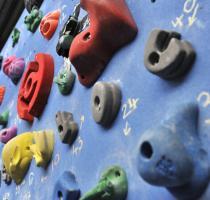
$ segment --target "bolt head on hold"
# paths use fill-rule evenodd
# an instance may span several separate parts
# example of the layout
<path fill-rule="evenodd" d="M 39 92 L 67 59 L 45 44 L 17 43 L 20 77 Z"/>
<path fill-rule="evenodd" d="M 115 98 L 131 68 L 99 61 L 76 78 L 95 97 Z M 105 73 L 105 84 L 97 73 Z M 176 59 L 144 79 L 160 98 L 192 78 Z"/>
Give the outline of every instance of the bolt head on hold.
<path fill-rule="evenodd" d="M 184 75 L 192 66 L 196 55 L 195 51 L 190 43 L 186 41 L 181 40 L 181 36 L 179 33 L 156 29 L 151 32 L 145 48 L 144 63 L 148 71 L 165 79 L 174 79 Z"/>
<path fill-rule="evenodd" d="M 116 117 L 121 105 L 121 99 L 122 97 L 120 88 L 114 83 L 97 82 L 94 86 L 92 91 L 91 104 L 93 117 L 95 121 L 105 127 L 106 127 L 110 126 Z"/>
<path fill-rule="evenodd" d="M 62 142 L 63 143 L 72 145 L 73 143 L 77 137 L 78 133 L 78 126 L 76 122 L 74 122 L 73 115 L 71 113 L 67 112 L 62 112 L 58 111 L 56 115 L 56 121 L 60 138 Z"/>

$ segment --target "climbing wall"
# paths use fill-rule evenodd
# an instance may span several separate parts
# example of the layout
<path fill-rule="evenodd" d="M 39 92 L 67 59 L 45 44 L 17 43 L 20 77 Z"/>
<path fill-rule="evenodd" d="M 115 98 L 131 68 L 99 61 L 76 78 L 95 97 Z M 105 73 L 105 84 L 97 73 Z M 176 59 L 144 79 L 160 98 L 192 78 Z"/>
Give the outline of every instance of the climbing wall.
<path fill-rule="evenodd" d="M 0 84 L 6 87 L 5 97 L 0 108 L 0 113 L 9 108 L 10 113 L 8 126 L 17 125 L 19 134 L 26 132 L 50 129 L 54 131 L 55 137 L 55 143 L 53 157 L 47 169 L 38 168 L 33 160 L 23 182 L 18 186 L 13 182 L 8 187 L 2 180 L 0 188 L 0 199 L 17 200 L 44 200 L 58 199 L 53 192 L 59 177 L 66 171 L 71 171 L 75 176 L 82 194 L 88 191 L 96 185 L 102 172 L 109 167 L 115 165 L 121 166 L 127 173 L 129 187 L 127 200 L 167 200 L 174 199 L 170 192 L 163 187 L 152 186 L 144 181 L 138 173 L 136 159 L 139 154 L 139 138 L 146 130 L 159 124 L 169 110 L 174 109 L 182 103 L 193 102 L 199 105 L 198 133 L 202 139 L 203 148 L 210 152 L 209 144 L 210 140 L 209 134 L 210 128 L 210 103 L 209 59 L 210 49 L 209 45 L 210 39 L 209 35 L 210 29 L 209 11 L 210 1 L 204 0 L 125 0 L 137 24 L 139 32 L 134 41 L 116 53 L 109 63 L 99 80 L 107 82 L 116 82 L 122 90 L 122 103 L 119 114 L 111 127 L 107 129 L 95 123 L 91 111 L 91 96 L 92 88 L 85 88 L 77 79 L 70 95 L 66 96 L 61 95 L 56 84 L 53 84 L 47 104 L 41 117 L 32 123 L 19 119 L 17 112 L 17 99 L 20 82 L 16 87 L 1 69 L 0 74 Z M 173 81 L 165 80 L 148 72 L 144 65 L 144 49 L 150 33 L 154 28 L 172 30 L 181 33 L 183 39 L 189 41 L 195 49 L 197 55 L 195 63 L 192 68 L 184 78 Z M 64 59 L 56 54 L 56 47 L 59 37 L 59 32 L 72 12 L 77 0 L 45 0 L 40 9 L 46 14 L 57 9 L 61 9 L 61 16 L 57 30 L 50 41 L 45 40 L 38 29 L 34 35 L 27 30 L 23 20 L 27 14 L 25 9 L 16 26 L 21 32 L 18 44 L 13 49 L 11 36 L 8 40 L 1 53 L 5 58 L 13 54 L 19 57 L 24 57 L 26 62 L 34 60 L 35 54 L 41 52 L 51 54 L 55 60 L 55 76 L 64 64 Z M 55 116 L 58 111 L 67 111 L 73 113 L 74 119 L 78 124 L 79 128 L 78 137 L 72 146 L 61 144 L 55 120 Z M 208 187 L 201 199 L 205 200 L 210 199 L 210 191 Z M 5 146 L 1 143 L 0 150 Z M 73 67 L 72 72 L 77 73 Z"/>

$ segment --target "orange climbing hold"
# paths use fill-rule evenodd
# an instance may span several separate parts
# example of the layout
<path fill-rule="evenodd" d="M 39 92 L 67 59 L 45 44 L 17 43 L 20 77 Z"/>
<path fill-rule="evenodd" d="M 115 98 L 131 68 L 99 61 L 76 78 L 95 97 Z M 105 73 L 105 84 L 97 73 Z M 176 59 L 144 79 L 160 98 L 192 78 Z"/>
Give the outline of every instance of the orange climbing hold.
<path fill-rule="evenodd" d="M 0 86 L 0 106 L 2 103 L 4 98 L 5 90 L 6 90 L 4 86 Z"/>
<path fill-rule="evenodd" d="M 40 31 L 44 38 L 48 39 L 49 40 L 51 39 L 57 28 L 61 12 L 59 11 L 61 10 L 55 10 L 55 11 L 48 13 L 42 20 L 40 24 Z"/>

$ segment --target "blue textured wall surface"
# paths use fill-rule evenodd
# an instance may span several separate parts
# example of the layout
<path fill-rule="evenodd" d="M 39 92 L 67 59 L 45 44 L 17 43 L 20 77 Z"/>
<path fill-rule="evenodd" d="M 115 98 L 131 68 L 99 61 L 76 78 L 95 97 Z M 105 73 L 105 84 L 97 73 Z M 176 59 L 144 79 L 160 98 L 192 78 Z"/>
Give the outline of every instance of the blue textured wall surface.
<path fill-rule="evenodd" d="M 206 0 L 156 0 L 155 4 L 149 0 L 126 0 L 139 29 L 139 33 L 135 41 L 118 52 L 113 58 L 99 80 L 106 81 L 116 81 L 122 89 L 123 98 L 121 110 L 111 129 L 105 130 L 95 123 L 92 117 L 90 105 L 91 89 L 84 88 L 77 79 L 71 95 L 65 97 L 60 94 L 56 85 L 53 85 L 49 99 L 42 116 L 34 121 L 32 125 L 18 118 L 16 107 L 19 84 L 15 86 L 0 70 L 0 85 L 6 85 L 6 95 L 3 103 L 0 107 L 0 112 L 10 108 L 10 118 L 8 126 L 18 125 L 18 134 L 30 131 L 49 129 L 54 129 L 56 143 L 52 161 L 46 171 L 36 166 L 34 160 L 22 184 L 17 187 L 14 182 L 8 187 L 2 181 L 0 189 L 0 199 L 22 200 L 26 199 L 39 200 L 53 200 L 53 191 L 55 183 L 64 171 L 72 171 L 75 175 L 83 193 L 95 186 L 102 171 L 111 165 L 121 165 L 127 173 L 129 181 L 129 187 L 128 200 L 167 200 L 174 199 L 166 189 L 152 186 L 143 181 L 137 172 L 136 159 L 138 151 L 138 139 L 144 131 L 160 122 L 169 109 L 180 103 L 188 101 L 198 101 L 200 110 L 199 121 L 199 132 L 206 148 L 210 151 L 209 144 L 210 120 L 210 81 L 209 76 L 210 34 L 210 1 Z M 197 53 L 197 59 L 192 69 L 184 79 L 174 82 L 165 81 L 147 71 L 143 62 L 145 44 L 149 34 L 153 28 L 169 29 L 180 32 L 184 39 L 191 42 Z M 39 52 L 45 52 L 51 54 L 55 60 L 55 76 L 64 63 L 63 58 L 58 56 L 55 49 L 58 39 L 59 33 L 68 17 L 72 12 L 74 5 L 79 1 L 61 0 L 45 0 L 41 8 L 44 14 L 56 9 L 61 9 L 62 13 L 58 29 L 52 39 L 48 41 L 43 38 L 38 29 L 34 35 L 27 31 L 24 21 L 27 11 L 23 13 L 16 26 L 22 32 L 17 46 L 13 49 L 11 37 L 7 42 L 1 53 L 5 57 L 15 54 L 25 58 L 26 62 L 34 60 L 34 55 Z M 72 111 L 75 120 L 80 126 L 79 136 L 71 148 L 61 143 L 58 134 L 54 117 L 58 110 Z M 202 199 L 210 199 L 210 192 L 208 188 Z M 3 144 L 0 148 L 2 150 Z"/>

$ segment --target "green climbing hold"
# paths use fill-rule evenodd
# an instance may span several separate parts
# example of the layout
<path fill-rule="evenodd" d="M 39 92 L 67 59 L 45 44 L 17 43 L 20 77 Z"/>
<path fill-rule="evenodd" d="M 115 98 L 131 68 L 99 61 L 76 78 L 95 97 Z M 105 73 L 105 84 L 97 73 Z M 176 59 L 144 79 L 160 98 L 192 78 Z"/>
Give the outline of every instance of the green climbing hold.
<path fill-rule="evenodd" d="M 9 117 L 9 111 L 7 110 L 8 111 L 4 111 L 0 116 L 0 125 L 4 125 L 3 126 L 7 125 Z"/>
<path fill-rule="evenodd" d="M 64 67 L 66 68 L 61 69 L 58 74 L 58 76 L 54 78 L 54 81 L 58 86 L 60 93 L 64 95 L 68 95 L 71 91 L 75 81 L 75 75 L 71 70 L 69 67 Z"/>
<path fill-rule="evenodd" d="M 43 17 L 43 12 L 39 10 L 38 9 L 36 6 L 34 6 L 31 11 L 29 15 L 25 17 L 24 23 L 25 23 L 27 28 L 30 32 L 35 33 L 35 32 L 37 29 Z"/>
<path fill-rule="evenodd" d="M 99 182 L 97 186 L 93 189 L 85 194 L 84 196 L 79 199 L 81 200 L 125 200 L 127 196 L 128 187 L 128 183 L 127 178 L 125 171 L 121 168 L 117 166 L 115 166 L 108 169 L 103 173 Z"/>
<path fill-rule="evenodd" d="M 13 47 L 18 43 L 20 36 L 20 31 L 16 28 L 14 28 L 12 34 L 12 38 L 13 42 L 12 47 Z"/>

